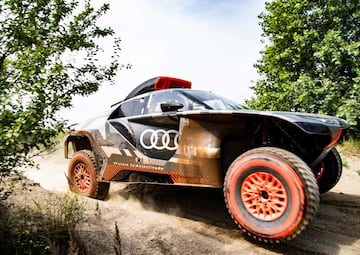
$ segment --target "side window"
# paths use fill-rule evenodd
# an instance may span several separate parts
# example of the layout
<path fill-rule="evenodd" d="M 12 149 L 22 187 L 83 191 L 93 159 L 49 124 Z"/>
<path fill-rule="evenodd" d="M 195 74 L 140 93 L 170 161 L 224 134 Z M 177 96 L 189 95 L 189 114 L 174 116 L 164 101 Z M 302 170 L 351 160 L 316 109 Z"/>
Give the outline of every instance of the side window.
<path fill-rule="evenodd" d="M 144 97 L 139 99 L 137 99 L 131 100 L 122 104 L 120 107 L 120 111 L 123 115 L 124 116 L 132 116 L 139 115 L 143 114 L 145 103 Z"/>
<path fill-rule="evenodd" d="M 187 103 L 184 96 L 182 94 L 175 92 L 165 91 L 167 92 L 153 94 L 151 97 L 147 107 L 148 113 L 160 113 L 162 112 L 161 108 L 161 104 L 164 103 L 173 102 L 180 103 L 184 105 L 184 107 L 179 109 L 179 111 L 182 111 L 187 110 Z"/>
<path fill-rule="evenodd" d="M 140 98 L 131 100 L 128 101 L 123 103 L 111 114 L 109 119 L 113 119 L 117 118 L 126 117 L 132 116 L 139 115 L 143 114 L 146 100 L 143 98 Z"/>

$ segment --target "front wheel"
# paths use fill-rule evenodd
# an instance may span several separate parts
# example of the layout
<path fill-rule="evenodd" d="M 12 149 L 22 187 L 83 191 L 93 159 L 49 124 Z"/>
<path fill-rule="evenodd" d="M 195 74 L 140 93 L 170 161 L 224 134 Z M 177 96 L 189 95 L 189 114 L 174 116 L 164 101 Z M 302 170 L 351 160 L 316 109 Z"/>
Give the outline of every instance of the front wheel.
<path fill-rule="evenodd" d="M 68 181 L 70 190 L 76 193 L 80 194 L 84 196 L 91 197 L 103 200 L 107 196 L 110 184 L 106 182 L 98 182 L 96 178 L 96 169 L 97 169 L 95 157 L 92 151 L 86 150 L 82 150 L 75 153 L 71 160 L 69 164 L 68 173 Z"/>
<path fill-rule="evenodd" d="M 310 168 L 299 158 L 295 155 L 285 150 L 271 147 L 264 147 L 251 150 L 238 157 L 230 166 L 226 174 L 224 182 L 224 191 L 225 201 L 230 214 L 239 227 L 251 236 L 259 240 L 269 242 L 279 242 L 293 239 L 301 233 L 306 227 L 315 214 L 319 204 L 319 192 L 316 180 Z"/>

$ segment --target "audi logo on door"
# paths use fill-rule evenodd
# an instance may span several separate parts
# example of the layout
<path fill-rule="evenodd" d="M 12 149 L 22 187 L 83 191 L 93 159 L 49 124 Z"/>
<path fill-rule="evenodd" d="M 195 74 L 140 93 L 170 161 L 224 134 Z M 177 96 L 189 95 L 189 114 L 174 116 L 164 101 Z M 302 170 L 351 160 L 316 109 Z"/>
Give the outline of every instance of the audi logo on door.
<path fill-rule="evenodd" d="M 146 129 L 141 133 L 140 138 L 140 143 L 143 148 L 148 150 L 152 149 L 161 150 L 168 150 L 172 151 L 177 149 L 178 145 L 178 138 L 179 136 L 178 131 L 174 130 L 166 130 L 160 129 L 156 130 L 150 129 Z"/>

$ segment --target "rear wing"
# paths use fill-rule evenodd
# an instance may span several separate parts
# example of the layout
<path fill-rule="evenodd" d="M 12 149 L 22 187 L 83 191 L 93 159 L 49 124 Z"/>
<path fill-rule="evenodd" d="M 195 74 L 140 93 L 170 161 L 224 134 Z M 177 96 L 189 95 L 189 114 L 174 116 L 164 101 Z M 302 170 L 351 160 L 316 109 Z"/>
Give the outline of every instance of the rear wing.
<path fill-rule="evenodd" d="M 177 78 L 161 76 L 159 76 L 148 80 L 142 83 L 129 93 L 125 100 L 129 99 L 138 95 L 157 90 L 160 90 L 174 88 L 191 88 L 191 83 L 190 81 L 184 80 Z"/>

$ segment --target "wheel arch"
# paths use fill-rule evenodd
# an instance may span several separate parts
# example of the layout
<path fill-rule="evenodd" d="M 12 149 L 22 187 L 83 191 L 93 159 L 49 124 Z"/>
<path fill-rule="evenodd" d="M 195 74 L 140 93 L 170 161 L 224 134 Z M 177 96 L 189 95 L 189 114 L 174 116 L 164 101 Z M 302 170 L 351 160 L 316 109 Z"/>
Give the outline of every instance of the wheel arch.
<path fill-rule="evenodd" d="M 293 153 L 305 161 L 308 165 L 317 160 L 322 154 L 331 140 L 331 135 L 320 135 L 307 133 L 297 125 L 291 122 L 279 118 L 275 116 L 250 115 L 242 115 L 237 121 L 239 124 L 229 129 L 223 137 L 221 143 L 221 164 L 225 172 L 233 161 L 239 156 L 249 150 L 259 147 L 275 147 L 287 150 Z"/>
<path fill-rule="evenodd" d="M 64 155 L 66 159 L 72 159 L 76 152 L 83 151 L 89 151 L 94 154 L 94 159 L 96 163 L 96 177 L 99 181 L 103 181 L 104 168 L 106 164 L 107 158 L 99 143 L 97 143 L 93 134 L 88 131 L 82 130 L 76 131 L 71 131 L 66 138 L 64 142 Z"/>
<path fill-rule="evenodd" d="M 71 158 L 71 155 L 81 150 L 85 150 L 94 151 L 94 143 L 93 139 L 89 133 L 85 132 L 80 132 L 76 131 L 78 132 L 69 133 L 64 142 L 64 155 L 66 159 Z M 71 145 L 71 148 L 69 148 L 69 145 Z"/>

